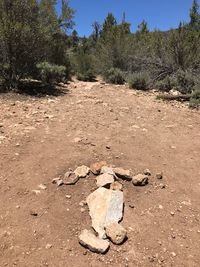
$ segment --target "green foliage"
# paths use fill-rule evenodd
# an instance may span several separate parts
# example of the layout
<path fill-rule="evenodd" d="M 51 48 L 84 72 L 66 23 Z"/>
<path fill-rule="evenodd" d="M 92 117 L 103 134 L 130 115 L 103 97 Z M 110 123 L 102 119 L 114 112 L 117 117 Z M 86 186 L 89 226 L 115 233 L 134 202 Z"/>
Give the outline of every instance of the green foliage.
<path fill-rule="evenodd" d="M 82 72 L 84 73 L 77 73 L 77 74 L 76 76 L 78 80 L 82 81 L 86 81 L 91 82 L 95 80 L 95 76 L 93 71 L 91 70 L 87 70 L 87 71 Z"/>
<path fill-rule="evenodd" d="M 144 20 L 139 24 L 138 29 L 138 33 L 141 34 L 145 34 L 149 33 L 148 25 L 146 21 Z"/>
<path fill-rule="evenodd" d="M 56 10 L 56 0 L 0 0 L 0 78 L 5 80 L 8 88 L 12 89 L 17 87 L 21 79 L 27 78 L 36 77 L 37 73 L 37 63 L 45 61 L 58 65 L 65 65 L 66 43 L 66 31 L 72 24 L 73 13 L 72 9 L 68 6 L 68 1 L 62 1 L 62 13 L 59 17 Z"/>
<path fill-rule="evenodd" d="M 94 81 L 95 77 L 95 73 L 93 65 L 93 57 L 90 55 L 86 53 L 83 52 L 85 51 L 79 51 L 74 57 L 73 59 L 74 63 L 74 68 L 77 78 L 78 79 L 84 81 Z"/>
<path fill-rule="evenodd" d="M 134 73 L 130 75 L 128 79 L 129 86 L 131 89 L 144 90 L 148 90 L 148 78 L 147 74 L 143 73 Z"/>
<path fill-rule="evenodd" d="M 190 72 L 186 71 L 179 70 L 174 76 L 175 76 L 176 82 L 176 86 L 175 86 L 177 90 L 184 94 L 186 94 L 191 93 L 195 84 L 195 80 L 193 75 Z"/>
<path fill-rule="evenodd" d="M 47 62 L 42 62 L 37 64 L 37 68 L 39 73 L 39 78 L 45 83 L 52 84 L 50 83 L 60 82 L 64 81 L 64 80 L 66 76 L 66 67 L 64 66 L 60 66 L 53 64 L 51 64 Z"/>
<path fill-rule="evenodd" d="M 39 20 L 39 16 L 37 2 L 34 0 L 27 1 L 17 0 L 14 1 L 10 0 L 1 0 L 0 3 L 0 59 L 1 65 L 0 74 L 2 78 L 6 81 L 9 88 L 16 87 L 17 83 L 20 78 L 28 76 L 29 74 L 33 74 L 35 70 L 35 64 L 39 56 L 39 43 L 34 40 L 40 39 L 40 33 L 38 29 Z M 26 14 L 24 16 L 21 14 Z"/>
<path fill-rule="evenodd" d="M 196 108 L 200 106 L 200 82 L 199 84 L 198 82 L 194 88 L 194 92 L 193 90 L 192 95 L 190 99 L 190 107 Z"/>
<path fill-rule="evenodd" d="M 108 70 L 104 73 L 104 78 L 106 82 L 114 84 L 124 84 L 125 81 L 123 72 L 120 69 L 116 68 L 112 68 Z"/>
<path fill-rule="evenodd" d="M 200 30 L 200 16 L 198 10 L 199 12 L 199 7 L 198 2 L 197 0 L 193 0 L 193 4 L 191 9 L 190 10 L 190 24 L 191 28 L 195 29 L 196 30 Z"/>
<path fill-rule="evenodd" d="M 175 84 L 175 82 L 168 76 L 166 77 L 162 80 L 156 82 L 155 84 L 155 88 L 160 90 L 161 91 L 169 92 L 170 90 L 174 88 Z"/>

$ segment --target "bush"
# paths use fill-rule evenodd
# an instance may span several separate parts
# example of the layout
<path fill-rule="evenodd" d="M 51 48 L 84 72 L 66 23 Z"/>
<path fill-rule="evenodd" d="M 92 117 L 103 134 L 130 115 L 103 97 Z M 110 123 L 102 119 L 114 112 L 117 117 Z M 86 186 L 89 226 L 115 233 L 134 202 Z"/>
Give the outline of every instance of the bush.
<path fill-rule="evenodd" d="M 106 82 L 114 84 L 124 84 L 125 81 L 123 72 L 120 69 L 116 68 L 112 68 L 108 70 L 107 70 L 103 75 Z"/>
<path fill-rule="evenodd" d="M 42 62 L 37 64 L 37 68 L 39 72 L 39 78 L 43 81 L 41 82 L 47 83 L 51 83 L 64 81 L 64 80 L 66 77 L 66 68 L 65 66 L 61 66 L 53 64 L 46 62 Z"/>
<path fill-rule="evenodd" d="M 177 84 L 175 89 L 176 89 L 183 94 L 186 94 L 191 93 L 193 88 L 195 84 L 195 80 L 193 76 L 190 72 L 179 70 L 178 72 L 174 74 L 174 77 L 176 81 L 176 85 Z"/>
<path fill-rule="evenodd" d="M 168 75 L 165 79 L 158 81 L 155 83 L 155 88 L 160 90 L 161 91 L 168 92 L 175 87 L 175 83 Z"/>
<path fill-rule="evenodd" d="M 135 73 L 131 75 L 130 75 L 128 79 L 129 87 L 132 89 L 144 90 L 148 90 L 148 79 L 149 79 L 147 75 L 144 73 Z"/>
<path fill-rule="evenodd" d="M 190 99 L 190 107 L 191 107 L 195 108 L 200 106 L 200 83 L 198 83 L 194 88 L 194 92 L 193 90 L 192 95 Z"/>
<path fill-rule="evenodd" d="M 77 73 L 76 75 L 78 80 L 83 81 L 89 81 L 91 82 L 95 80 L 95 76 L 92 70 L 88 70 L 82 73 Z"/>
<path fill-rule="evenodd" d="M 94 60 L 92 56 L 88 54 L 83 51 L 79 51 L 78 53 L 74 55 L 71 59 L 76 76 L 78 80 L 85 81 L 94 81 L 96 76 L 95 73 L 93 63 Z"/>

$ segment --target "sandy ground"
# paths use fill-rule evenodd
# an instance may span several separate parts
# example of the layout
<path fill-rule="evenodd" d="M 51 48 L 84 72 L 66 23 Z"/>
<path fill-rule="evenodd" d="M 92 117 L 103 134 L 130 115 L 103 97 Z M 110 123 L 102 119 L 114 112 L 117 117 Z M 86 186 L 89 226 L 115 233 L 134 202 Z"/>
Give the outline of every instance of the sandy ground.
<path fill-rule="evenodd" d="M 170 104 L 155 100 L 155 94 L 136 92 L 122 86 L 111 86 L 98 83 L 85 83 L 78 82 L 68 85 L 65 96 L 39 98 L 6 94 L 0 94 L 0 266 L 38 267 L 42 266 L 61 267 L 99 267 L 103 266 L 132 267 L 170 266 L 179 267 L 198 267 L 200 260 L 200 148 L 200 112 L 191 110 L 184 104 Z M 128 240 L 121 246 L 112 246 L 106 255 L 94 254 L 79 245 L 78 236 L 81 230 L 92 226 L 87 208 L 83 213 L 79 204 L 95 189 L 95 180 L 93 176 L 81 180 L 75 185 L 58 187 L 51 183 L 52 179 L 82 164 L 88 165 L 99 160 L 105 160 L 110 164 L 132 170 L 136 174 L 149 167 L 153 175 L 148 186 L 135 188 L 130 182 L 124 182 L 125 209 L 122 224 L 128 231 Z M 162 170 L 164 174 L 163 180 L 157 180 L 154 175 Z M 44 191 L 38 187 L 42 183 L 48 188 Z M 65 196 L 70 195 L 70 200 Z"/>

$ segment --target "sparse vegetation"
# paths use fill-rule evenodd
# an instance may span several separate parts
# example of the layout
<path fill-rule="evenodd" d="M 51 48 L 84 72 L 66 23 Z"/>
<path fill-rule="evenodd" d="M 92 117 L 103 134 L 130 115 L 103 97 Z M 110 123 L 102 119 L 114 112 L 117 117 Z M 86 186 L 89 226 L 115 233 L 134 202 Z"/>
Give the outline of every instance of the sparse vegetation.
<path fill-rule="evenodd" d="M 193 90 L 192 95 L 190 99 L 190 107 L 195 108 L 199 107 L 200 105 L 200 83 L 198 83 L 194 88 L 194 92 Z"/>
<path fill-rule="evenodd" d="M 124 84 L 125 80 L 124 78 L 124 74 L 120 69 L 116 68 L 112 68 L 110 69 L 106 71 L 105 70 L 104 77 L 105 81 L 112 84 Z"/>
<path fill-rule="evenodd" d="M 73 21 L 74 11 L 70 8 L 68 0 L 63 0 L 60 14 L 56 10 L 56 1 L 37 0 L 26 1 L 18 0 L 10 1 L 0 0 L 0 81 L 10 89 L 17 88 L 21 79 L 38 78 L 46 83 L 52 83 L 69 79 L 72 73 L 81 81 L 94 81 L 97 75 L 102 75 L 106 82 L 114 84 L 123 84 L 126 80 L 133 89 L 145 90 L 155 88 L 168 93 L 172 88 L 183 94 L 192 94 L 200 73 L 200 18 L 198 2 L 194 0 L 190 12 L 190 21 L 186 23 L 180 23 L 178 27 L 165 32 L 149 30 L 148 23 L 144 20 L 140 23 L 136 32 L 132 33 L 130 25 L 124 14 L 123 19 L 119 24 L 112 13 L 108 14 L 102 25 L 96 21 L 93 24 L 93 31 L 89 37 L 79 37 L 77 31 L 73 30 L 71 34 L 67 31 L 73 28 Z M 23 12 L 27 16 L 20 16 Z"/>
<path fill-rule="evenodd" d="M 130 75 L 128 79 L 129 85 L 129 86 L 131 89 L 146 90 L 148 89 L 148 76 L 144 73 L 135 73 L 131 75 Z"/>

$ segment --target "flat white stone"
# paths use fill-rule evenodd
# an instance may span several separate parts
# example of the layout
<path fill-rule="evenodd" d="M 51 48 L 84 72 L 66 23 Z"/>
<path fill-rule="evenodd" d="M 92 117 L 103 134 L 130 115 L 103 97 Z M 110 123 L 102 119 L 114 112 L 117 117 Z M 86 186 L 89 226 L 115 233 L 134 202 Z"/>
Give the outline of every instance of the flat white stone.
<path fill-rule="evenodd" d="M 91 250 L 92 252 L 101 253 L 103 254 L 104 253 L 108 250 L 110 245 L 109 241 L 101 239 L 93 234 L 91 231 L 87 230 L 83 230 L 79 236 L 79 243 L 83 246 Z"/>
<path fill-rule="evenodd" d="M 105 229 L 105 227 L 113 223 L 117 223 L 122 219 L 123 215 L 123 192 L 118 190 L 117 191 L 111 190 L 101 187 L 89 195 L 87 199 L 87 203 L 89 208 L 89 212 L 92 220 L 92 226 L 99 235 L 100 238 L 106 238 Z"/>
<path fill-rule="evenodd" d="M 101 175 L 100 175 L 96 177 L 97 185 L 99 187 L 103 187 L 107 185 L 112 184 L 114 182 L 114 178 L 113 175 L 111 175 L 106 173 Z"/>

